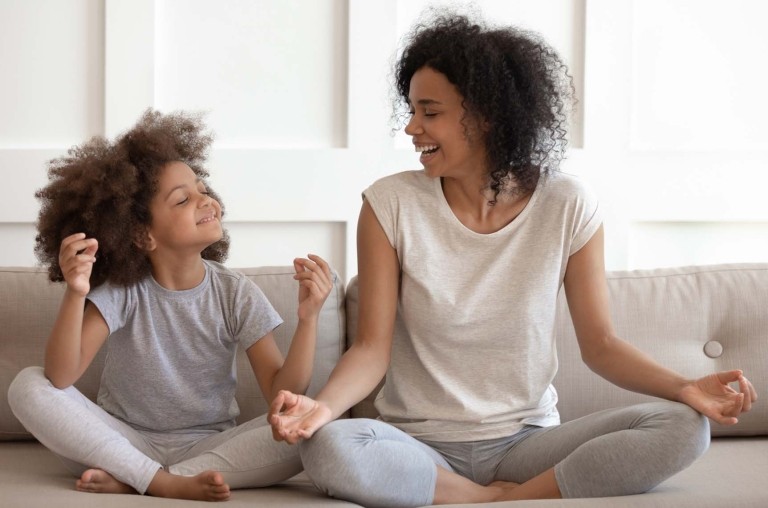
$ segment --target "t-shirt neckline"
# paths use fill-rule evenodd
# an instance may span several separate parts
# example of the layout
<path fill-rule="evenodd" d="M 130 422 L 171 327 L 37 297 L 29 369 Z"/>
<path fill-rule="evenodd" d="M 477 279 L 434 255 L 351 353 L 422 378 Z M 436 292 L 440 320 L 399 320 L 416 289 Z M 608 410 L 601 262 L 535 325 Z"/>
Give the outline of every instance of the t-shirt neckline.
<path fill-rule="evenodd" d="M 442 213 L 449 217 L 452 222 L 461 230 L 471 235 L 482 238 L 490 238 L 507 235 L 518 229 L 530 213 L 531 209 L 535 206 L 546 176 L 542 174 L 528 202 L 520 213 L 510 222 L 500 229 L 491 233 L 479 233 L 469 228 L 460 221 L 453 211 L 448 203 L 443 191 L 440 177 L 433 178 L 433 189 L 439 200 Z"/>

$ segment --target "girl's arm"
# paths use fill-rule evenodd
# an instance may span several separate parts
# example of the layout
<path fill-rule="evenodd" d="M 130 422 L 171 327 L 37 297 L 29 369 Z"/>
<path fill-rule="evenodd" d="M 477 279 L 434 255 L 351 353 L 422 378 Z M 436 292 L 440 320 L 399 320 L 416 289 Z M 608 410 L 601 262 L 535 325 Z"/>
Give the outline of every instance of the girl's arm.
<path fill-rule="evenodd" d="M 85 234 L 79 233 L 67 237 L 62 242 L 59 257 L 59 263 L 67 285 L 58 314 L 46 346 L 44 369 L 45 374 L 55 387 L 62 389 L 71 385 L 81 377 L 106 339 L 109 333 L 108 326 L 97 309 L 91 304 L 86 305 L 86 296 L 90 289 L 90 277 L 98 245 L 96 239 L 86 239 Z"/>
<path fill-rule="evenodd" d="M 564 284 L 569 307 L 583 360 L 589 368 L 612 383 L 629 390 L 685 403 L 721 424 L 736 423 L 739 414 L 750 409 L 757 395 L 750 382 L 738 371 L 721 372 L 695 380 L 688 379 L 663 366 L 630 344 L 617 337 L 609 315 L 609 300 L 605 275 L 603 247 L 603 230 L 602 226 L 584 247 L 569 258 Z M 739 381 L 740 392 L 731 389 L 727 383 Z"/>
<path fill-rule="evenodd" d="M 342 357 L 332 373 L 327 383 L 314 400 L 288 392 L 280 392 L 272 403 L 269 419 L 277 436 L 291 443 L 308 438 L 320 427 L 339 416 L 370 393 L 385 375 L 389 363 L 396 311 L 400 272 L 398 258 L 369 204 L 364 202 L 360 215 L 357 234 L 358 244 L 359 316 L 356 341 Z"/>
<path fill-rule="evenodd" d="M 299 281 L 299 293 L 298 324 L 284 362 L 271 332 L 257 342 L 246 351 L 258 383 L 264 395 L 271 402 L 281 389 L 303 394 L 309 386 L 313 368 L 319 313 L 333 286 L 333 276 L 327 262 L 315 255 L 309 255 L 309 259 L 294 259 L 295 279 Z"/>

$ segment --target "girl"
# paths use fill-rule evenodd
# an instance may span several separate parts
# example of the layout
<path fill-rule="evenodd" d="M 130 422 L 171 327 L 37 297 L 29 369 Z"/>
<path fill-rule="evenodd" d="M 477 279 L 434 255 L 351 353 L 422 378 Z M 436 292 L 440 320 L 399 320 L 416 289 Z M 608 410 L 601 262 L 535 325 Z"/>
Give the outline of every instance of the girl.
<path fill-rule="evenodd" d="M 297 451 L 273 440 L 271 430 L 262 417 L 235 427 L 238 409 L 235 399 L 235 355 L 239 346 L 245 348 L 259 386 L 268 401 L 281 389 L 304 392 L 310 382 L 319 312 L 333 284 L 329 265 L 318 256 L 293 260 L 299 287 L 299 324 L 284 362 L 271 332 L 282 321 L 258 287 L 247 278 L 222 266 L 230 244 L 221 223 L 222 207 L 216 195 L 207 187 L 203 165 L 211 139 L 196 116 L 146 111 L 136 126 L 111 143 L 98 137 L 70 151 L 68 156 L 50 162 L 50 184 L 36 194 L 42 201 L 36 244 L 37 257 L 48 266 L 51 280 L 67 282 L 60 310 L 47 344 L 44 369 L 30 366 L 19 374 L 8 392 L 12 410 L 25 427 L 80 475 L 75 488 L 87 492 L 137 492 L 157 496 L 206 500 L 227 500 L 232 488 L 265 486 L 289 478 L 302 470 Z M 107 353 L 96 406 L 73 387 L 106 341 Z"/>
<path fill-rule="evenodd" d="M 315 400 L 281 391 L 270 409 L 270 421 L 282 440 L 299 443 L 306 473 L 328 494 L 369 506 L 410 506 L 539 498 L 615 496 L 644 492 L 689 465 L 708 448 L 708 417 L 729 425 L 757 398 L 753 387 L 740 371 L 723 372 L 692 381 L 667 369 L 616 336 L 610 320 L 603 256 L 603 233 L 598 202 L 577 178 L 556 171 L 565 148 L 564 127 L 572 88 L 562 61 L 539 37 L 513 28 L 488 28 L 463 16 L 443 15 L 415 27 L 396 67 L 397 92 L 411 115 L 404 131 L 411 136 L 424 170 L 392 174 L 365 190 L 358 228 L 359 321 L 357 338 Z M 622 387 L 671 400 L 603 412 L 559 425 L 553 381 L 557 366 L 554 338 L 556 298 L 563 284 L 584 361 L 593 371 Z M 381 420 L 333 420 L 372 391 L 386 372 L 386 381 L 375 402 Z M 727 385 L 738 381 L 739 392 Z"/>

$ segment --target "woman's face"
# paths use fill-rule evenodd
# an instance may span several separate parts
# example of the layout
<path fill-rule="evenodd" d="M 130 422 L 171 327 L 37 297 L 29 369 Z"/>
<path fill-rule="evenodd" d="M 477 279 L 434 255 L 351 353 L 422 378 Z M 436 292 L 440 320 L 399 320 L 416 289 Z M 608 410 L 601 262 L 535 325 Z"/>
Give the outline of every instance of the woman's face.
<path fill-rule="evenodd" d="M 451 82 L 443 74 L 428 67 L 423 67 L 414 73 L 410 81 L 409 98 L 411 118 L 405 128 L 405 132 L 412 137 L 416 151 L 421 153 L 420 160 L 429 177 L 464 177 L 477 174 L 485 175 L 486 155 L 482 132 L 478 121 L 469 116 L 463 105 L 463 97 Z"/>

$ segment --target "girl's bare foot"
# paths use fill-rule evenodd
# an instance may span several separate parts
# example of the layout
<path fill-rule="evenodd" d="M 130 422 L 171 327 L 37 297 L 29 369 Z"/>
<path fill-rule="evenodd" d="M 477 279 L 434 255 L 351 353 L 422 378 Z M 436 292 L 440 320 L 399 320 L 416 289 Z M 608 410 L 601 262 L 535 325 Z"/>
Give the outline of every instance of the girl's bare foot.
<path fill-rule="evenodd" d="M 159 469 L 147 489 L 148 494 L 159 497 L 211 501 L 224 501 L 230 498 L 230 490 L 220 473 L 212 471 L 206 471 L 191 477 L 175 475 Z"/>
<path fill-rule="evenodd" d="M 117 480 L 107 472 L 99 469 L 89 469 L 82 474 L 80 479 L 76 480 L 76 488 L 78 491 L 94 493 L 112 493 L 135 494 L 137 493 L 135 489 Z"/>

